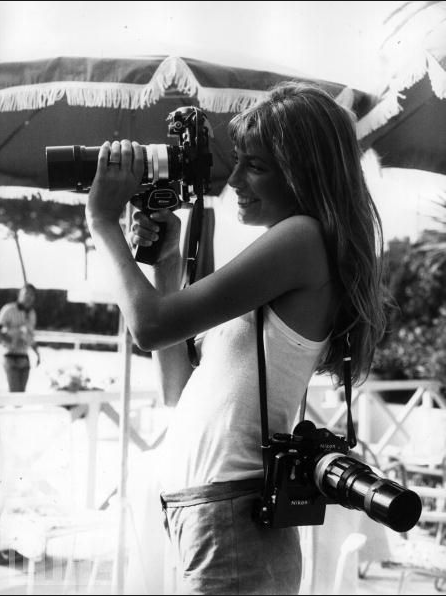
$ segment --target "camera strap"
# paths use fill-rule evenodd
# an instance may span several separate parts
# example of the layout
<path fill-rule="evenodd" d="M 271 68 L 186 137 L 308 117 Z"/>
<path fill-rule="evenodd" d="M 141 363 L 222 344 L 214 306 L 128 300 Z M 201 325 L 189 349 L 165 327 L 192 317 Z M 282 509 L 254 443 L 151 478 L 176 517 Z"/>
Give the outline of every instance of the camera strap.
<path fill-rule="evenodd" d="M 356 446 L 357 442 L 351 411 L 351 349 L 349 333 L 347 333 L 344 339 L 344 351 L 343 355 L 344 373 L 344 387 L 347 410 L 347 442 L 350 448 L 354 448 Z"/>
<path fill-rule="evenodd" d="M 259 307 L 256 312 L 257 351 L 258 361 L 259 389 L 260 404 L 261 424 L 261 440 L 264 474 L 266 480 L 267 466 L 267 451 L 270 447 L 269 438 L 269 432 L 267 406 L 266 370 L 265 354 L 264 347 L 263 330 L 264 326 L 263 311 L 263 307 Z"/>
<path fill-rule="evenodd" d="M 200 241 L 204 209 L 204 202 L 202 197 L 197 197 L 193 205 L 191 219 L 187 254 L 186 269 L 186 285 L 190 285 L 194 282 L 196 277 L 199 245 Z"/>
<path fill-rule="evenodd" d="M 198 259 L 198 253 L 200 241 L 203 220 L 204 206 L 204 201 L 202 196 L 197 196 L 192 209 L 187 255 L 186 268 L 186 279 L 185 286 L 190 285 L 195 281 L 197 271 Z M 186 339 L 189 360 L 193 368 L 199 367 L 199 360 L 195 344 L 195 337 Z"/>

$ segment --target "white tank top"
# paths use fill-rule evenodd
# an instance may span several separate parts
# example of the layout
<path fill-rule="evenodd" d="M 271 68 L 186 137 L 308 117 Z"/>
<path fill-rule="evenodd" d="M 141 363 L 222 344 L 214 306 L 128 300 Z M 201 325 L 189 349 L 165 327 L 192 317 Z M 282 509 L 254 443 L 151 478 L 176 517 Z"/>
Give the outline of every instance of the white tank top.
<path fill-rule="evenodd" d="M 206 333 L 202 339 L 200 364 L 193 372 L 172 415 L 163 448 L 163 471 L 161 481 L 163 490 L 170 492 L 211 483 L 262 477 L 263 473 L 261 446 L 261 436 L 255 311 L 216 327 Z M 319 342 L 308 340 L 289 328 L 269 306 L 265 308 L 264 335 L 267 381 L 268 415 L 270 435 L 276 432 L 292 432 L 299 407 L 310 379 L 318 364 L 329 339 Z"/>

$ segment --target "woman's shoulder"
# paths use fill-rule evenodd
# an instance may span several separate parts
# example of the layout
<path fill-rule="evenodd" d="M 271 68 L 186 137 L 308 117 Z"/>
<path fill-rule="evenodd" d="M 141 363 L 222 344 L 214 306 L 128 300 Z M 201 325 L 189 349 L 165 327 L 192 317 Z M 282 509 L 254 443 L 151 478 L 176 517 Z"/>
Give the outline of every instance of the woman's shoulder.
<path fill-rule="evenodd" d="M 308 215 L 293 215 L 282 220 L 270 229 L 281 233 L 288 231 L 291 233 L 296 232 L 308 234 L 310 238 L 318 237 L 322 237 L 322 228 L 320 222 L 316 219 Z"/>
<path fill-rule="evenodd" d="M 265 240 L 270 242 L 270 246 L 275 246 L 277 250 L 294 251 L 301 253 L 308 253 L 309 257 L 323 256 L 325 252 L 325 245 L 323 237 L 322 227 L 319 221 L 312 217 L 305 215 L 293 215 L 279 222 L 267 230 L 265 234 Z"/>

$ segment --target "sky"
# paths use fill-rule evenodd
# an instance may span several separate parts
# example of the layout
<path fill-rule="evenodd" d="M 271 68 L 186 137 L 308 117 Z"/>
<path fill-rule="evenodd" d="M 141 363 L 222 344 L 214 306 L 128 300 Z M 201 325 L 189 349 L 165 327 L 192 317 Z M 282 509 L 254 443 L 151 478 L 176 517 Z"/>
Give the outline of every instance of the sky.
<path fill-rule="evenodd" d="M 375 88 L 380 67 L 377 54 L 383 31 L 382 20 L 402 2 L 390 1 L 236 1 L 141 2 L 128 0 L 124 2 L 70 1 L 56 2 L 0 1 L 0 61 L 14 61 L 65 55 L 96 56 L 119 56 L 176 55 L 241 66 L 276 69 L 285 74 L 294 72 L 347 84 L 366 91 Z"/>

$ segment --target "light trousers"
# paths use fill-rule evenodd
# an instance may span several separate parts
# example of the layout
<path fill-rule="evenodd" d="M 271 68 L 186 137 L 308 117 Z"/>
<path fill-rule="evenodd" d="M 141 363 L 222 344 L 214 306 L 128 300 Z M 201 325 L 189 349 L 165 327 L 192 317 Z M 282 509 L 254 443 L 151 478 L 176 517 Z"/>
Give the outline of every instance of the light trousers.
<path fill-rule="evenodd" d="M 272 529 L 261 526 L 252 519 L 253 502 L 259 498 L 262 482 L 257 480 L 218 483 L 186 489 L 175 493 L 161 493 L 161 501 L 165 518 L 165 525 L 175 553 L 180 577 L 177 594 L 240 595 L 298 595 L 301 576 L 302 562 L 298 531 L 295 527 Z"/>

